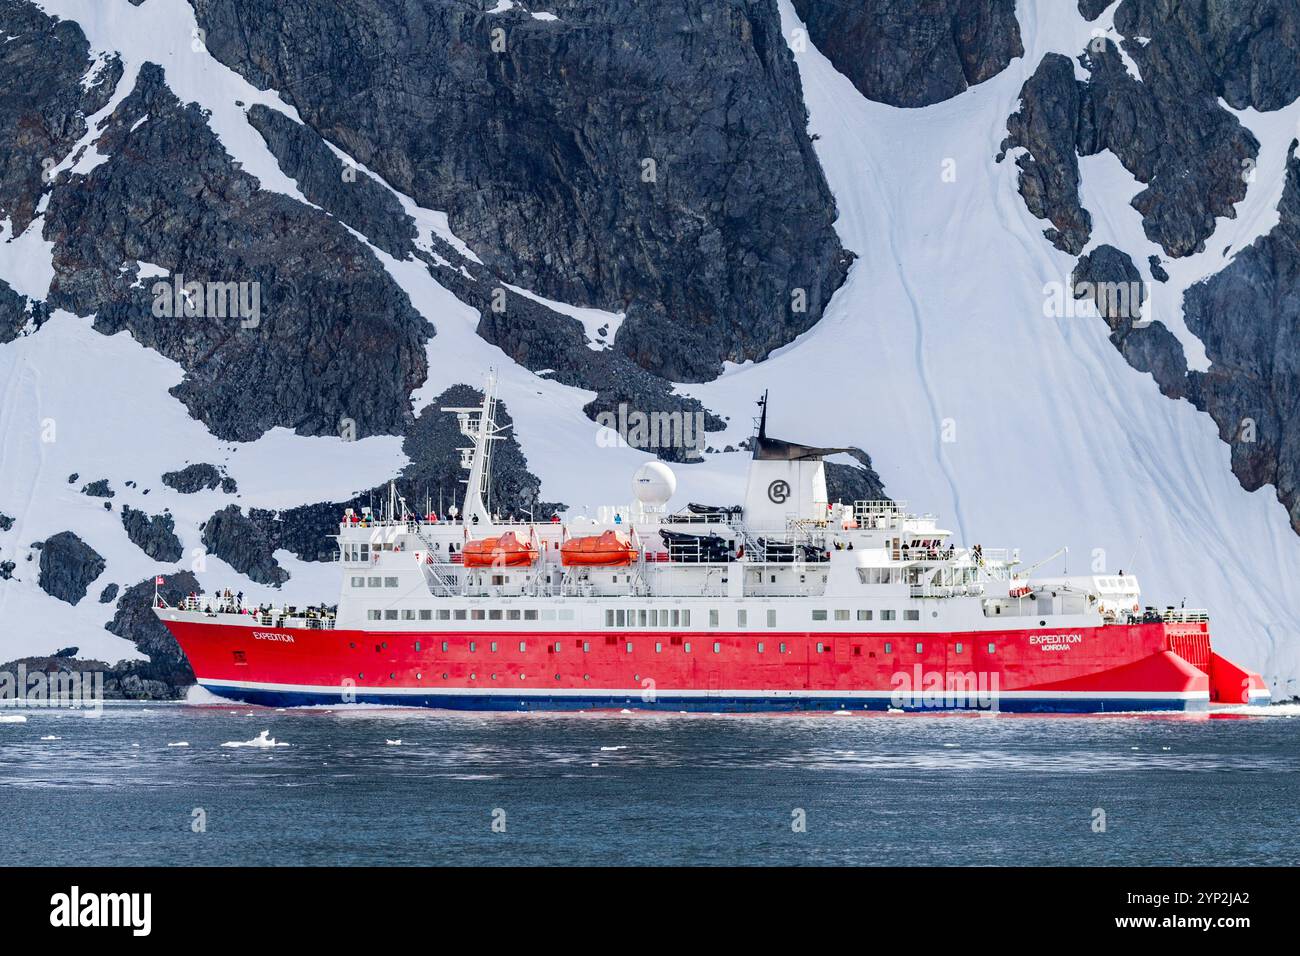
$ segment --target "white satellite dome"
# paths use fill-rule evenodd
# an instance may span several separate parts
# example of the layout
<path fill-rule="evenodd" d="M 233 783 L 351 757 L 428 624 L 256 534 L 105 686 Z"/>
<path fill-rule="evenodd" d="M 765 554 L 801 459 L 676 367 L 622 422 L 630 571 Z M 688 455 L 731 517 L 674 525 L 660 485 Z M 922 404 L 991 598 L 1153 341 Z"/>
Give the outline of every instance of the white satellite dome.
<path fill-rule="evenodd" d="M 675 474 L 664 462 L 656 460 L 647 462 L 638 469 L 633 478 L 633 488 L 636 499 L 643 505 L 657 507 L 665 505 L 675 492 L 677 484 Z"/>

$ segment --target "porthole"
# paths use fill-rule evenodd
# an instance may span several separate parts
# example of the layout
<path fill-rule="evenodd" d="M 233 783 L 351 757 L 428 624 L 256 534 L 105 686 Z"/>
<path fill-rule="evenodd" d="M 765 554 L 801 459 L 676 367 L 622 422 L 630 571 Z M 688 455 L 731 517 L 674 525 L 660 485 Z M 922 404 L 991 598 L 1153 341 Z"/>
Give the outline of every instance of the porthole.
<path fill-rule="evenodd" d="M 422 673 L 417 672 L 416 676 L 417 680 L 422 680 Z"/>
<path fill-rule="evenodd" d="M 490 679 L 494 681 L 497 680 L 497 674 L 495 673 L 490 674 Z"/>
<path fill-rule="evenodd" d="M 390 672 L 390 679 L 396 679 L 396 676 L 394 672 Z"/>
<path fill-rule="evenodd" d="M 520 680 L 524 680 L 526 679 L 526 675 L 522 673 L 518 676 Z"/>
<path fill-rule="evenodd" d="M 444 672 L 442 675 L 442 679 L 446 680 L 447 679 L 449 678 L 449 674 Z"/>
<path fill-rule="evenodd" d="M 584 674 L 583 677 L 584 681 L 589 681 L 590 679 L 590 675 L 588 674 Z"/>
<path fill-rule="evenodd" d="M 474 682 L 477 678 L 475 673 L 471 673 L 470 676 L 470 680 Z"/>
<path fill-rule="evenodd" d="M 561 675 L 557 673 L 557 674 L 554 675 L 554 679 L 557 681 L 561 680 Z"/>

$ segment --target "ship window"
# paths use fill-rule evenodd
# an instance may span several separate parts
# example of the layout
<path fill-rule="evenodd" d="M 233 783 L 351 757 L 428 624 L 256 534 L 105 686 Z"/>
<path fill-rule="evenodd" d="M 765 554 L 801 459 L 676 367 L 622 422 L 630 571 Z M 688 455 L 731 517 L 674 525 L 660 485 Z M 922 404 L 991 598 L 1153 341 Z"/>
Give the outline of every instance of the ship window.
<path fill-rule="evenodd" d="M 590 652 L 590 643 L 585 641 L 582 644 L 582 649 L 584 653 Z"/>
<path fill-rule="evenodd" d="M 784 654 L 787 652 L 786 644 L 783 642 L 779 644 L 779 653 Z"/>
<path fill-rule="evenodd" d="M 996 651 L 996 647 L 994 643 L 988 643 L 988 653 L 993 655 Z"/>
<path fill-rule="evenodd" d="M 744 608 L 737 610 L 737 628 L 743 628 L 747 626 L 747 612 Z"/>
<path fill-rule="evenodd" d="M 644 627 L 647 626 L 647 611 L 641 608 L 638 612 L 638 626 Z"/>
<path fill-rule="evenodd" d="M 384 610 L 384 616 L 385 620 L 396 620 L 398 616 L 397 609 L 392 609 L 390 610 Z"/>
<path fill-rule="evenodd" d="M 760 654 L 764 653 L 765 647 L 763 642 L 758 642 L 757 647 L 757 652 Z"/>
<path fill-rule="evenodd" d="M 561 642 L 555 642 L 553 648 L 553 653 L 559 653 L 561 650 Z"/>
<path fill-rule="evenodd" d="M 465 620 L 468 612 L 464 609 L 454 609 L 453 616 L 455 620 Z"/>
<path fill-rule="evenodd" d="M 521 653 L 526 651 L 526 641 L 519 641 L 519 650 Z"/>
<path fill-rule="evenodd" d="M 816 644 L 816 653 L 820 654 L 824 652 L 824 645 L 821 641 Z"/>
<path fill-rule="evenodd" d="M 573 621 L 575 612 L 571 609 L 561 609 L 558 613 L 559 620 L 564 621 Z"/>
<path fill-rule="evenodd" d="M 923 654 L 923 645 L 921 642 L 917 642 L 915 646 L 917 654 Z"/>
<path fill-rule="evenodd" d="M 896 610 L 882 610 L 880 613 L 881 620 L 892 621 L 896 619 Z"/>
<path fill-rule="evenodd" d="M 719 623 L 719 613 L 717 609 L 710 609 L 709 614 L 709 627 L 717 627 Z"/>
<path fill-rule="evenodd" d="M 690 609 L 684 609 L 681 613 L 681 623 L 683 627 L 690 627 Z"/>
<path fill-rule="evenodd" d="M 369 620 L 379 620 L 381 616 L 381 611 L 372 609 L 367 612 L 367 616 Z"/>
<path fill-rule="evenodd" d="M 848 621 L 850 618 L 848 609 L 836 609 L 834 613 L 834 619 L 837 621 Z"/>
<path fill-rule="evenodd" d="M 860 609 L 857 612 L 857 620 L 862 621 L 868 621 L 872 620 L 873 616 L 872 610 Z"/>
<path fill-rule="evenodd" d="M 626 652 L 630 654 L 633 652 L 633 642 L 626 642 Z"/>
<path fill-rule="evenodd" d="M 521 612 L 517 609 L 511 609 L 506 611 L 506 620 L 521 620 Z"/>
<path fill-rule="evenodd" d="M 960 655 L 963 651 L 963 644 L 959 641 L 955 646 L 955 652 Z"/>
<path fill-rule="evenodd" d="M 365 561 L 369 560 L 369 545 L 365 543 L 360 545 L 360 560 Z"/>
<path fill-rule="evenodd" d="M 468 647 L 470 652 L 472 653 L 476 652 L 476 642 L 470 641 Z"/>
<path fill-rule="evenodd" d="M 716 655 L 721 652 L 721 642 L 713 642 L 713 651 Z"/>
<path fill-rule="evenodd" d="M 892 642 L 886 642 L 884 646 L 884 653 L 888 654 L 892 653 Z"/>
<path fill-rule="evenodd" d="M 485 611 L 482 609 L 471 609 L 470 616 L 472 620 L 485 620 Z"/>
<path fill-rule="evenodd" d="M 812 610 L 811 615 L 813 621 L 827 621 L 827 611 L 823 609 L 824 610 Z"/>
<path fill-rule="evenodd" d="M 655 647 L 655 653 L 661 653 L 663 648 L 662 642 L 656 642 Z"/>
<path fill-rule="evenodd" d="M 448 642 L 444 641 L 441 644 L 441 652 L 448 652 Z"/>
<path fill-rule="evenodd" d="M 499 609 L 490 609 L 488 612 L 488 620 L 498 621 L 502 620 L 502 611 Z"/>
<path fill-rule="evenodd" d="M 418 653 L 421 649 L 421 642 L 417 641 L 414 644 L 414 650 Z"/>
<path fill-rule="evenodd" d="M 613 609 L 605 609 L 605 626 L 609 627 L 614 626 L 614 622 L 615 618 Z"/>
<path fill-rule="evenodd" d="M 432 620 L 432 609 L 421 609 L 419 612 L 419 620 Z"/>
<path fill-rule="evenodd" d="M 490 651 L 494 653 L 498 651 L 498 642 L 493 640 L 490 644 Z"/>
<path fill-rule="evenodd" d="M 491 584 L 494 586 L 498 586 L 503 585 L 506 581 L 506 576 L 497 574 L 491 576 Z"/>
<path fill-rule="evenodd" d="M 395 588 L 399 586 L 399 582 L 397 577 L 384 577 L 384 586 L 387 588 Z"/>
<path fill-rule="evenodd" d="M 552 609 L 545 609 L 541 611 L 540 619 L 544 621 L 554 621 L 556 618 L 556 611 Z"/>
<path fill-rule="evenodd" d="M 450 619 L 451 614 L 449 609 L 437 609 L 436 616 L 437 620 L 445 621 Z"/>
<path fill-rule="evenodd" d="M 382 579 L 379 577 L 372 577 L 368 579 L 368 587 L 380 587 L 382 584 Z"/>
<path fill-rule="evenodd" d="M 523 620 L 532 620 L 534 621 L 538 619 L 538 611 L 535 609 L 525 609 L 523 612 Z"/>
<path fill-rule="evenodd" d="M 919 620 L 919 610 L 904 610 L 904 620 L 917 621 Z"/>
<path fill-rule="evenodd" d="M 355 576 L 351 578 L 351 586 L 355 588 L 360 588 L 365 587 L 365 578 L 362 576 Z"/>
<path fill-rule="evenodd" d="M 685 642 L 683 646 L 684 653 L 691 653 L 691 646 L 690 642 Z"/>
<path fill-rule="evenodd" d="M 615 614 L 616 622 L 616 626 L 621 627 L 625 626 L 625 611 L 622 609 L 617 609 Z"/>
<path fill-rule="evenodd" d="M 401 613 L 402 620 L 416 620 L 416 614 L 414 609 L 404 609 Z"/>

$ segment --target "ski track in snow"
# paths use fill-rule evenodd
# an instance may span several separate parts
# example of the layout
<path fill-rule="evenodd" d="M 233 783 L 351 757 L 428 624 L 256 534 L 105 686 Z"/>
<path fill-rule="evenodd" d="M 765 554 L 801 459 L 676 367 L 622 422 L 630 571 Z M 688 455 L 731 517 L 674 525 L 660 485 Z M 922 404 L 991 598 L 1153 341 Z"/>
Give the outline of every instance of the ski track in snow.
<path fill-rule="evenodd" d="M 818 154 L 838 204 L 840 240 L 859 256 L 819 324 L 761 364 L 731 365 L 715 382 L 677 386 L 732 422 L 726 434 L 709 436 L 716 447 L 748 438 L 755 396 L 770 386 L 772 433 L 810 443 L 861 445 L 870 453 L 892 496 L 953 515 L 967 543 L 1020 545 L 1030 560 L 1068 542 L 1075 571 L 1088 566 L 1095 548 L 1105 548 L 1107 571 L 1136 562 L 1148 602 L 1206 605 L 1215 616 L 1216 644 L 1273 680 L 1300 676 L 1295 610 L 1300 592 L 1300 547 L 1270 486 L 1249 495 L 1238 486 L 1212 422 L 1185 402 L 1169 402 L 1113 349 L 1099 319 L 1044 317 L 1042 287 L 1067 280 L 1075 259 L 1050 248 L 1016 191 L 1015 162 L 992 163 L 1022 86 L 1047 51 L 1076 55 L 1099 27 L 1113 37 L 1113 7 L 1091 24 L 1073 6 L 1021 0 L 1017 12 L 1027 53 L 990 81 L 931 108 L 902 110 L 866 101 L 814 47 L 795 52 Z M 170 505 L 187 554 L 198 545 L 197 524 L 226 503 L 277 507 L 340 496 L 381 481 L 401 467 L 400 438 L 351 443 L 299 438 L 280 428 L 248 446 L 218 442 L 165 391 L 180 379 L 180 368 L 121 335 L 105 338 L 65 313 L 37 334 L 0 349 L 6 408 L 0 411 L 0 508 L 19 519 L 0 545 L 23 579 L 0 586 L 0 619 L 40 625 L 39 636 L 0 639 L 28 654 L 76 642 L 85 656 L 134 657 L 134 647 L 101 629 L 113 608 L 95 603 L 106 581 L 133 585 L 159 568 L 125 539 L 118 510 L 124 502 L 155 514 Z M 628 499 L 630 475 L 647 456 L 630 448 L 597 446 L 596 427 L 580 410 L 594 395 L 529 373 L 476 335 L 477 313 L 439 285 L 418 259 L 397 260 L 366 243 L 438 333 L 428 346 L 430 377 L 412 397 L 416 411 L 452 384 L 476 381 L 492 366 L 543 494 L 578 511 Z M 140 7 L 89 0 L 38 0 L 45 11 L 81 23 L 95 52 L 120 51 L 126 69 L 108 116 L 145 60 L 160 63 L 179 99 L 201 103 L 225 149 L 266 187 L 308 204 L 243 115 L 256 102 L 301 120 L 273 91 L 259 91 L 193 44 L 194 15 L 184 0 L 148 0 Z M 1290 109 L 1273 114 L 1238 113 L 1261 141 L 1260 167 L 1236 220 L 1222 220 L 1203 254 L 1165 263 L 1172 281 L 1154 288 L 1153 308 L 1195 358 L 1197 343 L 1181 323 L 1180 290 L 1223 267 L 1222 247 L 1240 248 L 1275 224 Z M 1149 245 L 1127 200 L 1141 188 L 1109 154 L 1082 161 L 1081 197 L 1094 218 L 1093 245 L 1106 240 L 1129 252 L 1144 275 Z M 108 569 L 74 609 L 35 588 L 35 565 L 21 560 L 27 543 L 71 526 L 108 559 Z M 710 456 L 708 471 L 680 466 L 677 500 L 739 501 L 748 458 L 738 453 Z M 252 600 L 330 601 L 340 587 L 335 568 L 276 554 L 293 576 L 282 591 L 243 584 Z M 25 294 L 52 274 L 38 219 L 22 238 L 0 246 L 0 273 Z M 240 499 L 209 491 L 186 497 L 161 487 L 156 476 L 187 461 L 223 463 L 240 483 Z M 335 153 L 393 191 L 417 224 L 421 249 L 436 234 L 473 259 L 440 212 L 424 209 L 330 143 Z M 61 444 L 38 445 L 38 423 L 51 405 L 60 409 Z M 78 489 L 107 476 L 118 493 L 112 514 Z M 209 590 L 243 580 L 211 556 L 200 580 Z M 96 162 L 94 124 L 85 137 L 64 163 Z M 93 354 L 88 375 L 66 374 L 69 356 Z M 787 0 L 779 0 L 786 36 L 800 22 Z M 944 159 L 956 161 L 957 182 L 939 180 Z M 123 408 L 100 409 L 96 396 L 121 395 Z M 939 432 L 946 417 L 956 423 L 956 441 L 946 443 Z M 83 434 L 67 435 L 87 408 L 93 416 Z M 571 306 L 592 330 L 601 317 Z"/>

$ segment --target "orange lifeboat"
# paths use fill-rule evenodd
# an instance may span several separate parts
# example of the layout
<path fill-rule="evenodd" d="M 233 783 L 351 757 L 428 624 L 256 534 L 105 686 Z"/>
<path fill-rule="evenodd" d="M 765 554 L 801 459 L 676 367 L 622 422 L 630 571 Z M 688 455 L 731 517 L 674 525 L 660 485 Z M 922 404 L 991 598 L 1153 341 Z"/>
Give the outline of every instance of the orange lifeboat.
<path fill-rule="evenodd" d="M 637 557 L 637 551 L 626 535 L 619 531 L 610 530 L 598 535 L 576 537 L 566 541 L 561 546 L 561 558 L 563 566 L 590 566 L 613 567 L 630 565 Z"/>
<path fill-rule="evenodd" d="M 537 559 L 537 549 L 529 542 L 521 541 L 512 530 L 499 536 L 466 541 L 462 550 L 464 566 L 477 568 L 490 567 L 518 567 L 531 565 Z"/>

